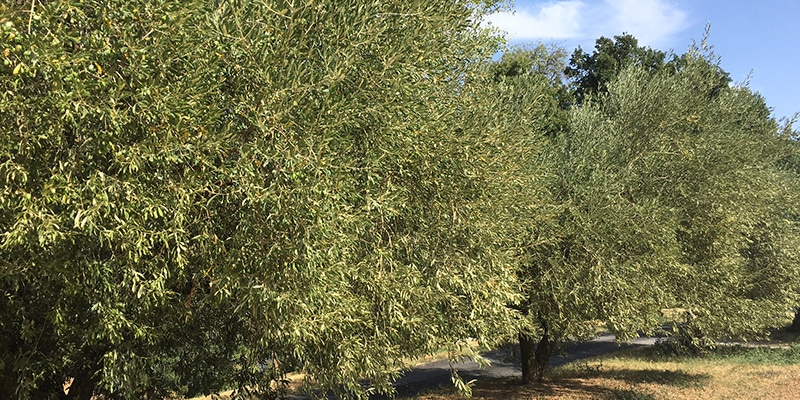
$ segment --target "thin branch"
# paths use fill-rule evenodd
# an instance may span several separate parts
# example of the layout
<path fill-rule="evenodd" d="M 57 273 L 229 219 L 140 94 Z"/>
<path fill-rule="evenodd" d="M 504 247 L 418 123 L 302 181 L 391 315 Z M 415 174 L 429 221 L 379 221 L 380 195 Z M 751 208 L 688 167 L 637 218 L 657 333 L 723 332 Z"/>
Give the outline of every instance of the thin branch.
<path fill-rule="evenodd" d="M 35 5 L 35 1 L 37 0 L 31 0 L 31 5 L 28 24 L 27 31 L 27 32 L 30 36 L 31 32 L 32 18 L 34 14 Z"/>

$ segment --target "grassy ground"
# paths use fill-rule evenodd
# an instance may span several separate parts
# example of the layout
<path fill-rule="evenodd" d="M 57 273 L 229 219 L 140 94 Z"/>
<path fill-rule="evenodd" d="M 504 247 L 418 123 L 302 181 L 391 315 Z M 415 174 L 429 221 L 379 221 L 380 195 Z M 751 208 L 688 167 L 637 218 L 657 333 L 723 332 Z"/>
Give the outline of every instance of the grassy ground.
<path fill-rule="evenodd" d="M 597 399 L 608 400 L 701 399 L 705 400 L 720 399 L 800 399 L 800 344 L 785 344 L 777 348 L 757 347 L 721 347 L 702 356 L 688 357 L 665 356 L 658 348 L 647 348 L 615 353 L 601 357 L 577 362 L 555 369 L 546 381 L 536 386 L 524 386 L 514 379 L 479 381 L 473 389 L 473 399 Z M 463 398 L 453 390 L 446 389 L 417 397 L 413 400 L 454 400 Z"/>

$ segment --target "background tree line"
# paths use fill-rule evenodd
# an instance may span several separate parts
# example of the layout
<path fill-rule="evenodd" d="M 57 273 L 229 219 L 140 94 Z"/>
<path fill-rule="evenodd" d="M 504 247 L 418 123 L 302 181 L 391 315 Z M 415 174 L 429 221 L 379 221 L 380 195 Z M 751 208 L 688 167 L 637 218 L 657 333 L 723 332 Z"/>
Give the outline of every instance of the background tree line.
<path fill-rule="evenodd" d="M 503 5 L 492 2 L 429 0 L 397 1 L 92 1 L 11 3 L 0 6 L 0 87 L 0 289 L 0 398 L 156 398 L 199 395 L 235 387 L 235 396 L 278 396 L 277 385 L 287 372 L 305 372 L 305 388 L 358 398 L 390 392 L 404 362 L 448 347 L 453 360 L 475 354 L 465 340 L 473 337 L 485 348 L 518 337 L 526 382 L 542 378 L 551 353 L 564 341 L 590 337 L 601 322 L 623 339 L 663 328 L 665 308 L 678 314 L 670 322 L 688 350 L 700 348 L 720 338 L 759 337 L 786 322 L 786 310 L 798 308 L 798 150 L 796 132 L 770 118 L 764 99 L 744 86 L 735 86 L 703 44 L 678 57 L 642 47 L 630 35 L 599 39 L 593 54 L 541 47 L 510 49 L 493 62 L 502 41 L 480 25 L 481 15 Z"/>

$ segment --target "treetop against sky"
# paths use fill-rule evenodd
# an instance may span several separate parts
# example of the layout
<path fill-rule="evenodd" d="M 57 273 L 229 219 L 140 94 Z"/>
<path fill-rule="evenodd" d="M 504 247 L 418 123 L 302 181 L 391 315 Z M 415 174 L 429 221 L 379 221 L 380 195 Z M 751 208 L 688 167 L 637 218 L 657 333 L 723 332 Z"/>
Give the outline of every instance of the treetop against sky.
<path fill-rule="evenodd" d="M 750 88 L 764 95 L 776 118 L 789 117 L 800 110 L 800 77 L 786 73 L 785 65 L 795 65 L 800 59 L 800 29 L 793 18 L 800 13 L 800 3 L 774 0 L 755 2 L 739 0 L 732 1 L 646 0 L 568 0 L 558 1 L 516 0 L 512 9 L 488 17 L 491 24 L 506 32 L 512 44 L 536 41 L 554 42 L 569 49 L 580 46 L 587 51 L 592 49 L 595 39 L 601 36 L 611 37 L 625 32 L 634 35 L 642 45 L 665 51 L 671 49 L 680 55 L 694 41 L 701 41 L 706 24 L 711 24 L 710 44 L 721 58 L 722 67 L 731 74 L 734 84 L 749 81 Z"/>

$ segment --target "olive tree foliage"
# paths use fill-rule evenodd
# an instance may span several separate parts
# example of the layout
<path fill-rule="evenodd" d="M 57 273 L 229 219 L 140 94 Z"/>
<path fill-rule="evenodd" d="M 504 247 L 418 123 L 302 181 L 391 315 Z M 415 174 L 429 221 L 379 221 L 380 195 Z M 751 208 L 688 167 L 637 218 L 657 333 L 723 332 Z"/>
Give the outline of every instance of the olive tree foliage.
<path fill-rule="evenodd" d="M 792 296 L 791 289 L 797 277 L 795 233 L 784 212 L 793 204 L 782 173 L 775 167 L 783 152 L 778 127 L 761 97 L 744 86 L 721 87 L 719 79 L 728 79 L 719 69 L 716 57 L 706 47 L 693 47 L 682 58 L 681 68 L 648 78 L 641 71 L 623 74 L 610 92 L 603 107 L 615 130 L 636 133 L 624 158 L 629 160 L 630 180 L 646 183 L 631 191 L 630 198 L 657 201 L 668 214 L 658 222 L 671 231 L 666 247 L 677 250 L 664 266 L 663 280 L 652 280 L 669 295 L 666 306 L 681 313 L 676 326 L 691 346 L 703 345 L 703 340 L 765 336 L 767 328 L 780 325 Z"/>
<path fill-rule="evenodd" d="M 720 70 L 712 52 L 692 46 L 677 68 L 664 68 L 655 72 L 646 66 L 629 65 L 608 86 L 606 94 L 586 98 L 582 106 L 570 109 L 569 130 L 553 139 L 540 155 L 542 187 L 546 188 L 537 217 L 531 220 L 525 243 L 529 257 L 520 270 L 525 296 L 519 307 L 534 328 L 520 335 L 523 357 L 523 380 L 531 382 L 542 378 L 553 350 L 566 340 L 593 336 L 598 323 L 603 323 L 623 341 L 644 332 L 655 333 L 663 320 L 662 309 L 679 315 L 673 322 L 689 345 L 701 346 L 708 339 L 763 336 L 766 328 L 780 324 L 793 295 L 792 288 L 798 276 L 796 234 L 783 212 L 792 201 L 775 162 L 782 156 L 778 128 L 761 98 L 745 87 L 720 87 Z"/>
<path fill-rule="evenodd" d="M 275 1 L 88 1 L 80 2 L 12 2 L 1 5 L 0 65 L 0 216 L 0 392 L 4 398 L 143 398 L 210 393 L 228 385 L 238 388 L 237 395 L 270 391 L 287 370 L 307 373 L 306 385 L 361 398 L 371 392 L 389 393 L 403 361 L 449 346 L 457 357 L 461 340 L 472 337 L 486 344 L 515 330 L 515 275 L 509 271 L 511 252 L 500 250 L 495 218 L 478 210 L 493 209 L 492 186 L 486 173 L 514 161 L 477 121 L 502 121 L 484 93 L 480 81 L 470 79 L 497 46 L 496 40 L 477 26 L 482 7 L 470 1 L 419 0 Z"/>
<path fill-rule="evenodd" d="M 479 165 L 484 171 L 482 185 L 487 191 L 490 202 L 483 201 L 481 211 L 492 223 L 486 227 L 491 228 L 499 246 L 507 252 L 515 267 L 506 272 L 517 274 L 516 266 L 526 257 L 520 239 L 528 230 L 532 219 L 537 218 L 545 194 L 539 178 L 543 172 L 538 159 L 546 146 L 548 138 L 558 134 L 564 129 L 565 113 L 558 101 L 560 94 L 554 84 L 554 76 L 549 72 L 558 71 L 550 63 L 558 60 L 547 48 L 540 46 L 533 50 L 516 48 L 508 50 L 500 60 L 490 62 L 464 86 L 464 97 L 469 99 L 469 107 L 462 107 L 459 113 L 459 129 L 485 131 L 485 135 L 473 143 L 475 156 L 486 161 Z M 504 289 L 518 292 L 520 287 Z M 518 326 L 510 326 L 510 332 L 514 331 Z"/>
<path fill-rule="evenodd" d="M 653 284 L 674 257 L 669 228 L 661 223 L 670 215 L 653 199 L 632 200 L 630 192 L 646 182 L 632 179 L 625 154 L 630 149 L 632 132 L 614 130 L 601 109 L 585 107 L 570 112 L 569 130 L 552 140 L 539 159 L 543 173 L 538 179 L 545 190 L 536 218 L 531 221 L 527 234 L 521 239 L 526 249 L 527 257 L 518 271 L 526 294 L 519 306 L 535 329 L 520 334 L 523 374 L 523 380 L 530 382 L 541 380 L 548 366 L 550 357 L 565 341 L 594 337 L 599 324 L 604 323 L 622 340 L 636 334 L 637 330 L 655 327 L 659 308 L 666 296 L 661 287 Z"/>
<path fill-rule="evenodd" d="M 529 172 L 517 175 L 521 188 L 516 198 L 518 218 L 507 225 L 515 227 L 513 247 L 519 251 L 520 263 L 517 273 L 523 286 L 524 298 L 511 306 L 522 312 L 526 325 L 521 327 L 518 337 L 521 349 L 523 380 L 532 382 L 542 378 L 552 353 L 566 340 L 593 336 L 599 321 L 612 321 L 619 332 L 630 332 L 641 326 L 654 324 L 657 299 L 638 289 L 646 279 L 638 268 L 651 266 L 654 258 L 648 249 L 660 247 L 650 241 L 659 234 L 667 234 L 652 220 L 657 209 L 650 204 L 633 206 L 619 197 L 627 186 L 626 175 L 618 156 L 628 143 L 623 135 L 609 136 L 610 132 L 599 133 L 583 129 L 599 129 L 595 113 L 575 117 L 567 109 L 571 103 L 563 79 L 565 52 L 539 46 L 533 49 L 516 49 L 506 53 L 489 69 L 496 85 L 510 93 L 546 93 L 548 101 L 539 103 L 537 113 L 542 120 L 535 126 L 527 126 L 528 140 L 540 142 L 538 150 L 527 152 L 523 162 Z M 503 100 L 515 104 L 526 101 L 525 96 L 517 95 Z"/>
<path fill-rule="evenodd" d="M 794 130 L 794 125 L 797 121 L 797 114 L 793 119 L 786 121 L 783 130 L 784 143 L 786 152 L 784 157 L 778 163 L 779 168 L 787 173 L 784 184 L 793 196 L 789 205 L 781 210 L 787 221 L 794 223 L 795 230 L 800 228 L 800 198 L 797 197 L 800 193 L 800 163 L 800 136 L 796 130 Z M 795 304 L 795 312 L 789 330 L 795 332 L 800 332 L 800 305 Z M 796 295 L 800 295 L 800 287 L 795 286 L 794 291 Z M 794 281 L 795 285 L 800 285 L 800 282 Z M 796 302 L 800 300 L 795 296 Z M 796 241 L 794 245 L 797 249 Z"/>
<path fill-rule="evenodd" d="M 534 102 L 518 95 L 515 101 L 528 101 L 532 104 L 536 104 L 540 126 L 533 128 L 529 126 L 522 126 L 523 129 L 528 129 L 528 136 L 533 140 L 546 141 L 539 135 L 543 129 L 546 136 L 552 138 L 567 129 L 568 114 L 566 111 L 572 103 L 572 97 L 565 83 L 564 65 L 567 52 L 562 48 L 552 45 L 539 44 L 534 46 L 522 46 L 506 49 L 500 58 L 491 64 L 488 72 L 493 82 L 506 87 L 514 87 L 516 91 L 526 91 L 532 95 L 540 95 L 539 100 Z M 526 87 L 523 83 L 530 84 Z"/>

